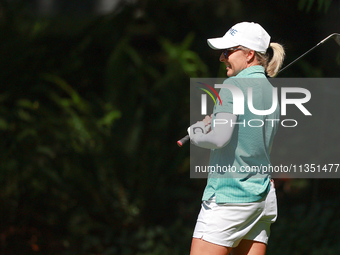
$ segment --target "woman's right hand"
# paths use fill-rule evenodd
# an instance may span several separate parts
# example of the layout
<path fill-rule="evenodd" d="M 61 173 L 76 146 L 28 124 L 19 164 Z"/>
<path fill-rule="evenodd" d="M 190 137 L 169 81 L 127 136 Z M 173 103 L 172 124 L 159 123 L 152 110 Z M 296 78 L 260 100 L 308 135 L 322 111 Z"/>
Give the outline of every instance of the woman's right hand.
<path fill-rule="evenodd" d="M 206 126 L 211 124 L 212 116 L 213 116 L 212 113 L 209 117 L 208 115 L 204 117 L 206 118 L 203 119 L 203 121 Z"/>

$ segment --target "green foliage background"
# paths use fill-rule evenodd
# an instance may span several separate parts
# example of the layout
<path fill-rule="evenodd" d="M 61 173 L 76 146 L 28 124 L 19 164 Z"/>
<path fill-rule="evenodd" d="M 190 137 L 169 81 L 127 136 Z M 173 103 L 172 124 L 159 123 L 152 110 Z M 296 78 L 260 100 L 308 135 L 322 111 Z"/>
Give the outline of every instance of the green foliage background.
<path fill-rule="evenodd" d="M 331 32 L 328 23 L 339 29 L 339 22 L 330 19 L 339 12 L 339 6 L 329 1 L 319 2 L 318 8 L 312 1 L 253 2 L 243 1 L 153 1 L 149 0 L 120 5 L 114 12 L 104 16 L 59 15 L 48 17 L 32 14 L 25 5 L 16 5 L 1 1 L 0 32 L 1 42 L 0 75 L 1 79 L 0 102 L 0 220 L 0 254 L 164 254 L 184 254 L 189 252 L 191 236 L 198 213 L 205 180 L 189 179 L 189 147 L 178 148 L 175 141 L 184 135 L 189 119 L 189 79 L 193 77 L 226 76 L 218 61 L 218 54 L 207 47 L 206 38 L 219 36 L 234 23 L 245 20 L 259 22 L 273 35 L 273 39 L 286 44 L 288 55 L 286 64 Z M 339 203 L 337 197 L 339 190 L 337 180 L 277 180 L 280 216 L 274 226 L 267 254 L 339 254 Z M 291 77 L 338 77 L 340 67 L 336 63 L 339 51 L 334 44 L 302 60 L 284 74 Z M 272 149 L 278 151 L 274 160 L 282 165 L 290 154 L 296 137 L 281 133 L 281 140 L 287 143 Z M 328 145 L 321 153 L 334 163 L 338 159 L 337 146 Z M 307 160 L 316 156 L 307 149 L 299 154 Z M 333 140 L 339 142 L 339 136 L 334 132 Z"/>

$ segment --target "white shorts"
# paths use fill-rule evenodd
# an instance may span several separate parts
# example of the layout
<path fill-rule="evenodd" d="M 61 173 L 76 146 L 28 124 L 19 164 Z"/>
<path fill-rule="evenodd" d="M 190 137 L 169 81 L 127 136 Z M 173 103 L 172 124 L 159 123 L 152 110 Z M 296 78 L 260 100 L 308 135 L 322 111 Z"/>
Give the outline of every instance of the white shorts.
<path fill-rule="evenodd" d="M 198 238 L 216 244 L 228 247 L 236 247 L 242 239 L 253 240 L 267 244 L 270 233 L 270 227 L 277 217 L 277 203 L 274 185 L 273 181 L 271 181 L 271 187 L 267 196 L 259 201 L 250 203 L 229 203 L 217 204 L 214 197 L 208 200 L 202 202 L 201 210 L 198 217 L 193 236 L 194 238 Z"/>

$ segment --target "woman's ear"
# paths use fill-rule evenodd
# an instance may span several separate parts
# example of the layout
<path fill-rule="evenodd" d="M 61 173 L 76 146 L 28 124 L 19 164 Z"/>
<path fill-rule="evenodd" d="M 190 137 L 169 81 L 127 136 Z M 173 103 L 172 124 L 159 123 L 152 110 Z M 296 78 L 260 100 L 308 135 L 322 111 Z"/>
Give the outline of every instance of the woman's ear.
<path fill-rule="evenodd" d="M 255 51 L 253 50 L 249 50 L 247 53 L 247 62 L 249 63 L 253 61 L 255 57 Z"/>

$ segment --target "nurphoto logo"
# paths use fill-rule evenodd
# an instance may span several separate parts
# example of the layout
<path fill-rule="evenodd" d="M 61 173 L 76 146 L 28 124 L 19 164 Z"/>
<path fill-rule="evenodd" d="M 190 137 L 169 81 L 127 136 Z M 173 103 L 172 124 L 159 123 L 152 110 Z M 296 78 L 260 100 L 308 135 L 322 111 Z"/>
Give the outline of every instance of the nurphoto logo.
<path fill-rule="evenodd" d="M 311 99 L 311 95 L 310 91 L 304 88 L 292 87 L 281 87 L 281 115 L 285 116 L 287 113 L 287 105 L 291 104 L 296 106 L 305 116 L 310 116 L 312 115 L 306 108 L 303 104 L 307 103 Z M 245 97 L 241 89 L 234 85 L 226 84 L 215 84 L 214 88 L 223 88 L 227 89 L 232 93 L 233 101 L 233 114 L 238 115 L 244 115 Z M 269 115 L 273 113 L 278 107 L 278 88 L 273 87 L 272 98 L 272 105 L 269 109 L 263 110 L 259 110 L 254 108 L 253 101 L 253 92 L 250 86 L 247 91 L 247 105 L 250 111 L 251 112 L 256 115 Z M 207 99 L 206 94 L 201 94 L 201 114 L 206 116 L 207 112 Z M 285 119 L 280 122 L 283 127 L 294 127 L 297 125 L 297 121 L 293 119 Z M 250 119 L 247 124 L 251 127 L 260 127 L 264 125 L 264 121 L 259 119 Z M 219 100 L 220 105 L 222 105 L 221 98 L 213 87 L 207 84 L 201 82 L 197 82 L 201 84 L 212 90 Z M 299 93 L 305 96 L 301 98 L 288 98 L 286 95 L 290 93 Z M 214 127 L 217 124 L 228 124 L 228 121 L 229 120 L 218 119 L 214 119 L 213 123 Z M 207 93 L 213 100 L 216 107 L 217 102 L 213 96 L 207 89 L 199 88 Z M 278 119 L 266 119 L 265 122 L 271 122 L 273 127 L 275 121 L 281 121 Z M 237 122 L 233 123 L 229 123 L 232 126 L 236 124 L 241 124 L 244 126 L 246 125 L 245 121 L 239 123 Z M 287 125 L 287 122 L 293 122 L 293 125 Z M 259 123 L 255 126 L 256 121 Z"/>

